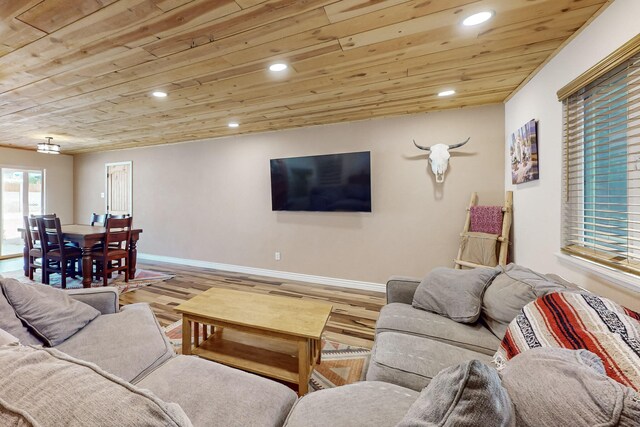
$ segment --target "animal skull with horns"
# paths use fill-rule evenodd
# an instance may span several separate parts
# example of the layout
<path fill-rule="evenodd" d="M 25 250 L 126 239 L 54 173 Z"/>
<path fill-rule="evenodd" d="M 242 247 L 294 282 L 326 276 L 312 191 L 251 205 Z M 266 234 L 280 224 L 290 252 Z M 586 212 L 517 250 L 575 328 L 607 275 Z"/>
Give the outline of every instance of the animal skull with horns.
<path fill-rule="evenodd" d="M 436 182 L 440 183 L 444 182 L 444 176 L 448 166 L 448 162 L 450 157 L 449 150 L 458 148 L 466 144 L 470 139 L 470 137 L 461 143 L 449 145 L 443 144 L 436 144 L 429 147 L 420 146 L 413 140 L 415 146 L 422 150 L 429 151 L 429 161 L 431 165 L 431 168 L 436 177 Z"/>

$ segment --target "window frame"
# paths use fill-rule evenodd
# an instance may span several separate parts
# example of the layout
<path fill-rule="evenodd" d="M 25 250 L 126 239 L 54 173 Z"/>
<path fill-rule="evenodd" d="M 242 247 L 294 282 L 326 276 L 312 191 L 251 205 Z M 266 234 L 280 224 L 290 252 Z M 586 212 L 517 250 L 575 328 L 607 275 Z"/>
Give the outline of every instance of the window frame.
<path fill-rule="evenodd" d="M 585 260 L 580 267 L 591 266 L 598 270 L 622 275 L 621 282 L 635 282 L 632 287 L 636 289 L 640 283 L 633 279 L 640 279 L 640 258 L 631 263 L 632 254 L 637 256 L 639 252 L 629 243 L 630 235 L 640 236 L 640 224 L 629 227 L 629 215 L 640 215 L 640 206 L 631 206 L 629 191 L 629 182 L 638 182 L 637 178 L 630 180 L 630 140 L 629 125 L 638 119 L 629 117 L 627 105 L 632 97 L 635 105 L 640 108 L 640 100 L 628 94 L 629 89 L 625 79 L 635 77 L 630 73 L 614 83 L 621 82 L 623 105 L 610 100 L 620 89 L 614 85 L 598 87 L 602 83 L 609 83 L 609 79 L 624 71 L 624 66 L 632 60 L 637 64 L 640 50 L 640 34 L 558 91 L 558 99 L 563 102 L 563 165 L 562 242 L 561 252 L 558 257 L 564 260 L 575 258 Z M 597 109 L 598 96 L 604 100 L 602 105 L 608 105 L 609 111 L 623 118 L 625 128 L 619 129 L 621 121 L 610 122 L 611 117 L 601 109 L 591 117 L 586 114 L 592 101 Z M 604 253 L 613 252 L 614 245 L 617 251 L 622 247 L 626 248 L 626 257 L 613 257 L 609 263 L 597 249 L 604 248 Z M 590 236 L 596 239 L 604 235 L 608 237 L 593 245 L 592 253 L 588 251 L 585 241 L 589 240 L 589 226 L 594 232 Z M 608 209 L 606 215 L 598 215 L 604 208 L 598 207 L 619 204 L 620 208 Z M 612 173 L 626 176 L 624 181 L 610 179 Z M 619 264 L 623 258 L 634 265 L 631 269 Z M 571 119 L 578 120 L 578 138 L 570 133 L 575 131 L 575 123 Z M 582 170 L 576 171 L 576 158 L 582 161 Z M 578 185 L 576 180 L 582 180 L 582 186 L 577 191 L 570 188 Z M 603 149 L 607 150 L 608 158 L 596 157 L 596 153 L 604 154 Z M 586 219 L 588 211 L 593 211 L 593 221 Z M 592 132 L 590 141 L 585 135 L 585 130 Z M 591 200 L 587 196 L 588 190 L 593 190 Z M 581 238 L 583 243 L 569 244 Z M 606 184 L 606 188 L 598 188 L 598 184 Z M 577 215 L 581 211 L 582 218 L 576 220 Z M 624 221 L 626 226 L 615 225 Z M 624 182 L 624 191 L 621 188 L 620 182 Z M 571 205 L 580 206 L 580 196 L 582 209 Z M 570 155 L 578 153 L 572 160 Z M 614 194 L 616 190 L 620 191 L 619 195 Z M 597 123 L 606 119 L 601 125 Z M 615 154 L 611 156 L 612 147 Z M 599 180 L 598 175 L 605 178 Z M 589 95 L 595 99 L 589 100 Z M 617 244 L 626 240 L 624 244 Z M 624 170 L 619 169 L 624 165 Z"/>

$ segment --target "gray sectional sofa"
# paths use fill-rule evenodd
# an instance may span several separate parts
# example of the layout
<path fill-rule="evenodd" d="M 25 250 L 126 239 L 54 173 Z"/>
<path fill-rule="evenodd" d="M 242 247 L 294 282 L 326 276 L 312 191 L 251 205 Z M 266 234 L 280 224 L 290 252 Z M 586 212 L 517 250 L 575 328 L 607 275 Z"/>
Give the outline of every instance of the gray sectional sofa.
<path fill-rule="evenodd" d="M 391 278 L 386 285 L 387 303 L 382 309 L 376 325 L 376 336 L 365 382 L 316 392 L 301 398 L 295 405 L 285 425 L 289 427 L 354 426 L 395 426 L 401 422 L 422 391 L 436 375 L 445 369 L 473 360 L 490 363 L 499 346 L 507 326 L 524 305 L 549 292 L 573 290 L 575 286 L 558 278 L 540 274 L 511 264 L 505 268 L 498 267 L 497 275 L 483 294 L 480 320 L 472 324 L 459 323 L 441 315 L 412 307 L 412 303 L 421 279 L 396 276 Z M 329 424 L 320 415 L 329 408 L 333 408 L 337 418 L 335 424 Z"/>
<path fill-rule="evenodd" d="M 95 317 L 64 341 L 45 350 L 51 353 L 41 357 L 54 358 L 59 365 L 66 355 L 89 364 L 104 374 L 101 378 L 91 373 L 92 381 L 102 382 L 107 377 L 107 387 L 116 381 L 124 389 L 133 385 L 138 389 L 148 390 L 161 401 L 177 403 L 189 419 L 181 425 L 208 426 L 281 426 L 296 399 L 295 393 L 286 386 L 270 380 L 196 357 L 176 355 L 148 304 L 131 304 L 119 309 L 117 289 L 108 288 L 69 290 L 67 295 L 96 309 Z M 23 345 L 43 345 L 42 339 L 26 326 L 0 291 L 0 347 L 2 343 L 2 334 L 13 336 Z M 0 366 L 0 426 L 9 423 L 3 417 L 11 406 L 10 397 L 18 400 L 21 396 L 11 396 L 11 391 L 18 379 L 9 376 L 13 372 L 3 372 Z M 4 347 L 7 351 L 0 350 L 0 365 L 8 366 L 18 360 L 40 357 L 37 351 L 33 354 L 17 354 L 14 348 Z M 75 398 L 84 391 L 59 389 L 52 394 L 71 395 Z M 44 387 L 45 379 L 52 376 L 48 366 L 35 387 Z M 48 319 L 51 324 L 72 322 L 73 318 Z M 115 402 L 113 411 L 125 411 L 122 403 Z M 53 421 L 44 424 L 40 421 L 39 425 L 59 425 Z M 64 293 L 47 287 L 46 292 Z M 5 283 L 14 279 L 0 279 L 0 285 Z M 44 394 L 52 399 L 48 404 L 54 406 L 55 398 Z M 21 285 L 41 288 L 45 285 Z M 158 421 L 156 425 L 165 425 L 165 421 Z M 81 400 L 78 405 L 90 405 Z M 79 367 L 65 366 L 65 370 Z M 42 408 L 28 408 L 36 412 Z M 57 367 L 53 372 L 58 375 Z M 155 425 L 155 421 L 146 425 Z"/>
<path fill-rule="evenodd" d="M 545 401 L 528 413 L 511 401 L 510 394 L 525 402 L 546 390 L 528 366 L 548 366 L 553 380 L 568 385 L 577 377 L 590 386 L 583 390 L 581 403 L 567 405 L 579 409 L 577 415 L 567 409 L 563 419 L 583 420 L 574 425 L 593 425 L 592 419 L 609 420 L 609 425 L 636 426 L 640 413 L 640 396 L 603 375 L 604 368 L 598 357 L 588 352 L 546 349 L 527 351 L 512 360 L 519 362 L 506 366 L 507 381 L 489 366 L 509 323 L 526 304 L 552 291 L 575 292 L 575 285 L 512 265 L 497 270 L 478 295 L 477 320 L 461 323 L 434 312 L 415 308 L 413 303 L 421 280 L 393 276 L 387 284 L 387 302 L 376 323 L 376 337 L 366 381 L 307 394 L 299 400 L 291 390 L 279 383 L 192 356 L 176 356 L 147 304 L 134 304 L 118 309 L 118 294 L 113 288 L 61 291 L 34 285 L 49 297 L 58 298 L 61 293 L 83 303 L 70 317 L 45 310 L 44 317 L 32 313 L 33 296 L 18 298 L 2 278 L 0 298 L 0 425 L 38 425 L 27 422 L 30 413 L 59 421 L 43 425 L 129 425 L 334 427 L 381 426 L 415 427 L 434 425 L 451 426 L 535 426 L 538 411 L 544 411 Z M 77 422 L 75 413 L 59 424 L 60 414 L 81 406 L 84 423 Z M 61 364 L 74 375 L 62 382 L 56 372 Z M 82 399 L 85 394 L 106 404 L 91 406 Z M 42 344 L 46 337 L 54 349 L 23 346 Z M 611 397 L 590 401 L 591 396 L 623 396 L 614 403 Z M 59 320 L 59 327 L 41 329 L 41 324 L 57 326 L 48 316 Z M 532 395 L 525 384 L 539 386 Z M 41 394 L 48 387 L 53 387 L 54 394 Z M 62 410 L 55 414 L 58 396 Z M 76 361 L 72 368 L 67 365 L 71 357 Z M 561 425 L 547 420 L 542 425 Z M 452 298 L 462 298 L 457 289 Z M 19 339 L 22 346 L 10 346 Z M 37 392 L 24 394 L 35 387 Z M 72 304 L 63 301 L 63 308 Z"/>
<path fill-rule="evenodd" d="M 376 325 L 376 338 L 366 380 L 385 381 L 419 391 L 429 384 L 432 378 L 443 369 L 470 360 L 479 360 L 488 364 L 496 352 L 509 324 L 526 304 L 550 292 L 572 291 L 577 289 L 574 285 L 551 276 L 539 274 L 511 263 L 506 267 L 496 267 L 496 274 L 482 295 L 479 320 L 473 323 L 460 323 L 438 314 L 416 308 L 412 304 L 416 290 L 422 280 L 403 277 L 392 277 L 387 284 L 387 304 L 383 307 Z"/>

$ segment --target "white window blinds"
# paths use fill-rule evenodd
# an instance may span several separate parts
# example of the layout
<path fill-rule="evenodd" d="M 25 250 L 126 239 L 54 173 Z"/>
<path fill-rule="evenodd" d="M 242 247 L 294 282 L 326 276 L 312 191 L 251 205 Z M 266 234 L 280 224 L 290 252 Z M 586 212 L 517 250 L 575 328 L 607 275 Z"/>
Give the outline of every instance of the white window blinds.
<path fill-rule="evenodd" d="M 563 252 L 579 256 L 616 269 L 640 275 L 640 54 L 637 54 L 567 97 L 563 100 L 564 118 L 564 144 Z"/>

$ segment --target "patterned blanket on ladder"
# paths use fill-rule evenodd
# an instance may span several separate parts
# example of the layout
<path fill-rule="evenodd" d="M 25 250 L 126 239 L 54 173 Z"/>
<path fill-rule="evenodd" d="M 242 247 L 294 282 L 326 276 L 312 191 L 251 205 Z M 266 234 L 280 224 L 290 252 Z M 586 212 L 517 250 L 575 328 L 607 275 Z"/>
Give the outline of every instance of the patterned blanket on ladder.
<path fill-rule="evenodd" d="M 607 299 L 585 292 L 563 292 L 549 294 L 526 305 L 518 316 L 511 322 L 494 360 L 500 369 L 507 360 L 528 349 L 538 347 L 557 347 L 573 349 L 586 349 L 598 355 L 603 361 L 607 375 L 620 383 L 640 391 L 640 314 L 623 307 Z"/>

